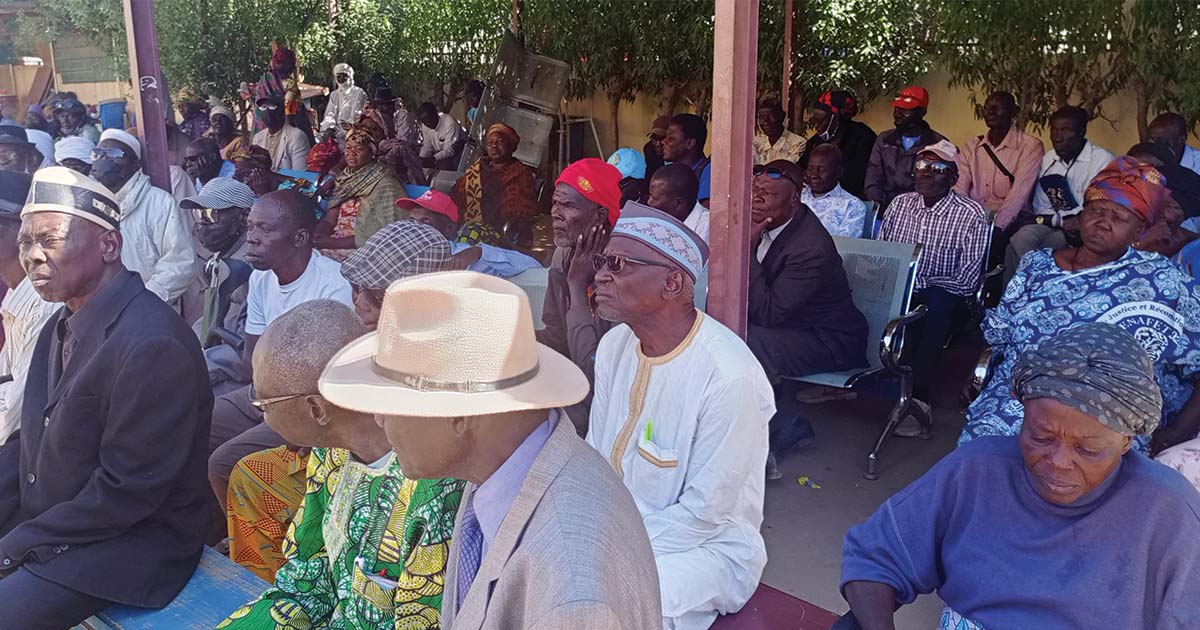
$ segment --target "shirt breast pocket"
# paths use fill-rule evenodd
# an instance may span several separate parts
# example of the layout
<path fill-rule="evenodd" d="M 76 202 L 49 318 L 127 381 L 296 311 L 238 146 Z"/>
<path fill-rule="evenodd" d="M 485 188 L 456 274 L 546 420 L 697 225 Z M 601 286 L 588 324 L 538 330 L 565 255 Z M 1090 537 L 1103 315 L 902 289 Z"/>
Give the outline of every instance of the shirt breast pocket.
<path fill-rule="evenodd" d="M 675 502 L 679 492 L 679 458 L 677 450 L 665 448 L 640 434 L 636 448 L 636 456 L 632 463 L 630 473 L 630 485 L 634 495 L 645 503 L 656 509 L 663 509 Z"/>
<path fill-rule="evenodd" d="M 938 275 L 951 275 L 957 271 L 959 266 L 962 262 L 962 246 L 952 238 L 942 237 L 927 244 L 921 256 L 928 259 L 931 264 L 930 268 L 936 270 Z"/>

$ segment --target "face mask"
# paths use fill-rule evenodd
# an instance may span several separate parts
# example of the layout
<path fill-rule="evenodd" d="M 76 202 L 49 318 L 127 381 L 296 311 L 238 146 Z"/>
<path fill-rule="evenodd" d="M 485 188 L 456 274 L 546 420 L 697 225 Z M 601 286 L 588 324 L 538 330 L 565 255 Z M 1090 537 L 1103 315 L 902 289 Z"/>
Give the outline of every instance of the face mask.
<path fill-rule="evenodd" d="M 838 119 L 838 115 L 835 114 L 830 116 L 829 122 L 827 124 L 826 129 L 817 135 L 818 140 L 822 142 L 826 142 L 830 140 L 837 131 L 836 123 Z"/>
<path fill-rule="evenodd" d="M 92 166 L 92 177 L 115 192 L 116 190 L 113 186 L 116 182 L 120 180 L 122 175 L 120 167 L 112 159 L 97 160 Z"/>

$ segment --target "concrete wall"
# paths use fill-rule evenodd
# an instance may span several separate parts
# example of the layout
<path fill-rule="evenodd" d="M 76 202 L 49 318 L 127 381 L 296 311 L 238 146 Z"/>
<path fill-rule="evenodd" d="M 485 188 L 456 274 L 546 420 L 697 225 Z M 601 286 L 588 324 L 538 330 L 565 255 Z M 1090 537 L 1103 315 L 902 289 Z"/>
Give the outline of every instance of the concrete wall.
<path fill-rule="evenodd" d="M 593 116 L 606 153 L 611 154 L 618 145 L 641 149 L 653 119 L 662 113 L 656 97 L 641 96 L 633 103 L 622 103 L 619 111 L 620 143 L 613 137 L 608 99 L 601 91 L 589 98 L 568 103 L 567 112 L 573 116 Z M 950 76 L 938 70 L 916 82 L 930 92 L 930 105 L 927 119 L 933 128 L 960 145 L 969 139 L 986 132 L 982 120 L 976 119 L 971 103 L 969 89 L 948 87 Z M 1117 154 L 1121 154 L 1138 141 L 1136 117 L 1136 97 L 1132 91 L 1123 91 L 1103 103 L 1103 114 L 1115 123 L 1098 118 L 1089 124 L 1088 136 L 1090 140 Z M 890 99 L 880 98 L 868 105 L 858 118 L 878 132 L 893 127 Z M 1050 147 L 1048 130 L 1028 128 L 1029 132 L 1043 139 L 1046 146 Z M 593 150 L 588 142 L 589 154 Z"/>

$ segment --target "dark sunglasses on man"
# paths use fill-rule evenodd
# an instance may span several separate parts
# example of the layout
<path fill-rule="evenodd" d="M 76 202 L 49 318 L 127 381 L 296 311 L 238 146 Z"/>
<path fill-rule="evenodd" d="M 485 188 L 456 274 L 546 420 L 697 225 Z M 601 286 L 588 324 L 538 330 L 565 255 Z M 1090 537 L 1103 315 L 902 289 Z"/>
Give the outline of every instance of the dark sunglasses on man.
<path fill-rule="evenodd" d="M 756 177 L 764 175 L 774 180 L 785 179 L 794 185 L 798 190 L 803 187 L 797 182 L 785 171 L 777 167 L 762 165 L 754 165 L 752 172 L 753 176 Z"/>
<path fill-rule="evenodd" d="M 943 161 L 927 159 L 918 159 L 914 165 L 914 173 L 921 173 L 925 172 L 936 175 L 942 175 L 948 173 L 952 170 L 953 165 L 947 162 Z"/>
<path fill-rule="evenodd" d="M 602 255 L 598 254 L 593 256 L 593 267 L 595 272 L 600 272 L 607 268 L 612 274 L 620 274 L 628 263 L 645 266 L 656 266 L 671 269 L 675 267 L 659 262 L 643 260 L 621 255 Z"/>
<path fill-rule="evenodd" d="M 123 149 L 115 147 L 96 147 L 92 149 L 90 154 L 93 162 L 106 158 L 115 160 L 127 157 L 130 157 Z"/>
<path fill-rule="evenodd" d="M 222 212 L 234 209 L 230 208 L 223 208 L 219 209 L 215 208 L 200 207 L 196 207 L 191 209 L 194 219 L 198 225 L 212 225 L 217 223 Z"/>
<path fill-rule="evenodd" d="M 279 104 L 267 102 L 258 104 L 257 107 L 260 111 L 274 111 L 279 109 Z"/>

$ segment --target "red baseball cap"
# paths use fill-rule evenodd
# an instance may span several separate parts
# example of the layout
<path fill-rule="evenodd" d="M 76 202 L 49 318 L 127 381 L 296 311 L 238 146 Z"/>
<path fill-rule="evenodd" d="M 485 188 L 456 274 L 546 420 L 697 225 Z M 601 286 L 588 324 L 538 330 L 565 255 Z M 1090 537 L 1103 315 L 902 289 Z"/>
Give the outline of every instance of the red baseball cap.
<path fill-rule="evenodd" d="M 459 209 L 451 197 L 438 191 L 429 189 L 417 198 L 400 198 L 394 203 L 398 207 L 409 209 L 420 207 L 441 214 L 449 218 L 457 225 L 459 218 Z"/>
<path fill-rule="evenodd" d="M 585 158 L 571 164 L 562 171 L 554 185 L 565 184 L 579 192 L 582 196 L 606 209 L 609 226 L 613 226 L 619 216 L 621 195 L 620 183 L 622 176 L 619 170 L 605 161 L 595 158 Z"/>
<path fill-rule="evenodd" d="M 893 107 L 905 109 L 927 108 L 929 100 L 928 92 L 925 88 L 914 86 L 910 86 L 903 89 L 896 98 L 892 102 Z"/>

